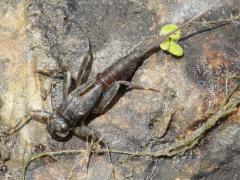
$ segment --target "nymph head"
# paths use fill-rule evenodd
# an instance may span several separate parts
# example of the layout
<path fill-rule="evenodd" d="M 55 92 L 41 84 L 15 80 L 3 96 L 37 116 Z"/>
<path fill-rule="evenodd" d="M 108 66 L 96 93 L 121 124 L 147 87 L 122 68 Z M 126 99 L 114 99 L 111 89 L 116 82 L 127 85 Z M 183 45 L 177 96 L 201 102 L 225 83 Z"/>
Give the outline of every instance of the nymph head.
<path fill-rule="evenodd" d="M 70 132 L 70 129 L 68 123 L 61 117 L 57 114 L 55 113 L 53 113 L 47 126 L 48 131 L 52 137 L 53 138 L 56 140 L 61 141 L 62 141 L 67 138 Z"/>

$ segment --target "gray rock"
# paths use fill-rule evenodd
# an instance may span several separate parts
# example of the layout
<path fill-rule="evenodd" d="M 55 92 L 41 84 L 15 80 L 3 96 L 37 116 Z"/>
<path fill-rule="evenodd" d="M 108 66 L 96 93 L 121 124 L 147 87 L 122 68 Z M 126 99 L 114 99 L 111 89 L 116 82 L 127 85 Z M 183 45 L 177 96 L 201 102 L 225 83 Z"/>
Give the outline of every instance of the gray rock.
<path fill-rule="evenodd" d="M 149 1 L 129 1 L 107 0 L 101 1 L 89 0 L 81 1 L 73 0 L 47 1 L 43 0 L 31 1 L 0 1 L 0 95 L 2 100 L 0 112 L 1 119 L 0 125 L 8 130 L 33 109 L 41 109 L 51 111 L 60 105 L 62 98 L 62 78 L 53 79 L 40 75 L 36 71 L 46 71 L 52 73 L 57 73 L 68 66 L 74 74 L 79 67 L 79 57 L 87 48 L 87 40 L 86 33 L 90 34 L 93 48 L 94 62 L 91 78 L 124 55 L 140 41 L 158 33 L 161 26 L 167 23 L 175 23 L 179 24 L 205 9 L 214 2 L 208 0 L 197 2 L 192 2 L 183 0 L 174 2 L 153 0 Z M 184 49 L 184 56 L 178 59 L 162 52 L 158 52 L 147 59 L 137 71 L 132 79 L 133 83 L 161 90 L 159 93 L 135 90 L 123 94 L 107 112 L 93 120 L 90 125 L 99 131 L 112 149 L 131 151 L 144 150 L 153 151 L 166 146 L 182 136 L 187 136 L 193 124 L 205 119 L 208 114 L 219 109 L 224 98 L 226 74 L 240 73 L 239 52 L 239 21 L 212 30 L 199 33 L 180 42 Z M 170 158 L 133 158 L 129 160 L 123 155 L 112 154 L 113 162 L 117 179 L 191 179 L 239 179 L 239 153 L 240 145 L 237 139 L 240 132 L 239 117 L 238 113 L 214 128 L 198 146 L 193 150 L 181 155 Z M 32 121 L 14 135 L 7 145 L 11 153 L 11 157 L 7 164 L 9 170 L 1 175 L 13 179 L 20 178 L 22 171 L 21 166 L 34 152 L 86 148 L 86 143 L 74 137 L 65 143 L 54 141 L 48 134 L 44 125 L 40 123 Z M 107 155 L 95 155 L 91 160 L 87 175 L 87 154 L 58 157 L 59 161 L 53 161 L 49 158 L 44 158 L 31 164 L 27 172 L 27 179 L 47 178 L 52 179 L 65 179 L 69 177 L 75 179 L 89 177 L 89 179 L 112 179 L 112 165 Z M 176 113 L 165 136 L 160 142 L 155 136 L 161 125 L 150 127 L 148 126 L 153 114 L 161 117 L 167 109 L 165 97 L 167 86 L 176 92 L 176 96 L 170 104 L 173 109 L 179 109 Z M 240 3 L 236 0 L 230 0 L 218 4 L 217 8 L 203 17 L 210 20 L 229 17 L 231 13 L 237 14 Z M 197 31 L 197 27 L 189 27 L 182 34 L 187 35 Z M 55 87 L 49 92 L 52 86 Z"/>

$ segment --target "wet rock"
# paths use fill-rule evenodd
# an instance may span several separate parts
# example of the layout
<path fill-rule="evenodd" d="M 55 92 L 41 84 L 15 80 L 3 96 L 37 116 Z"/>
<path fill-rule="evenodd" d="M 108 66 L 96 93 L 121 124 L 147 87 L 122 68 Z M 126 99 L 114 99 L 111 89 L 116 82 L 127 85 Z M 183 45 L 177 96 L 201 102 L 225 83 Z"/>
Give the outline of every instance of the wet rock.
<path fill-rule="evenodd" d="M 42 0 L 30 1 L 1 1 L 0 12 L 0 66 L 2 70 L 0 74 L 1 110 L 1 126 L 9 129 L 33 109 L 41 109 L 51 111 L 57 108 L 62 100 L 62 72 L 68 68 L 75 76 L 80 64 L 79 56 L 87 49 L 87 36 L 89 32 L 93 48 L 94 62 L 91 78 L 124 55 L 141 40 L 159 32 L 159 27 L 166 23 L 180 23 L 207 8 L 213 1 L 192 2 L 181 0 L 173 3 L 159 0 L 143 1 L 120 1 L 114 0 L 96 1 L 92 0 L 82 1 L 73 0 L 49 1 Z M 89 125 L 100 133 L 111 148 L 120 150 L 137 151 L 145 150 L 154 151 L 165 146 L 174 141 L 179 137 L 188 135 L 189 127 L 205 119 L 220 107 L 225 93 L 225 80 L 226 74 L 239 74 L 240 67 L 239 60 L 239 21 L 210 31 L 199 33 L 182 41 L 181 44 L 184 48 L 184 57 L 177 59 L 167 54 L 159 52 L 149 57 L 137 71 L 132 79 L 133 83 L 160 90 L 160 93 L 135 90 L 124 93 L 107 112 L 93 120 Z M 202 178 L 217 179 L 222 176 L 229 178 L 240 178 L 237 170 L 239 166 L 239 144 L 236 138 L 239 137 L 239 112 L 229 120 L 222 121 L 220 125 L 209 132 L 207 136 L 194 150 L 172 158 L 133 158 L 129 160 L 123 155 L 112 154 L 112 159 L 117 179 L 178 179 L 187 178 L 198 179 Z M 94 155 L 90 162 L 87 174 L 88 155 L 87 150 L 78 156 L 59 156 L 56 162 L 47 157 L 32 163 L 27 172 L 27 179 L 37 179 L 42 177 L 43 172 L 51 178 L 65 179 L 69 177 L 75 178 L 104 179 L 113 178 L 112 165 L 108 155 Z M 4 177 L 20 178 L 22 170 L 18 165 L 25 161 L 34 153 L 39 152 L 86 148 L 86 143 L 74 137 L 65 143 L 55 141 L 49 136 L 44 125 L 40 123 L 32 121 L 17 133 L 7 145 L 11 152 L 11 158 L 7 163 L 8 169 Z M 233 0 L 220 3 L 214 11 L 205 15 L 205 19 L 215 19 L 229 17 L 231 13 L 236 13 L 239 2 Z M 149 128 L 153 113 L 160 120 L 167 111 L 176 110 L 165 136 L 160 142 L 155 134 L 165 134 L 164 125 L 159 124 Z M 167 87 L 176 92 L 175 97 L 168 107 L 165 96 Z M 184 30 L 185 35 L 197 31 L 196 27 Z M 45 75 L 36 72 L 47 72 Z"/>

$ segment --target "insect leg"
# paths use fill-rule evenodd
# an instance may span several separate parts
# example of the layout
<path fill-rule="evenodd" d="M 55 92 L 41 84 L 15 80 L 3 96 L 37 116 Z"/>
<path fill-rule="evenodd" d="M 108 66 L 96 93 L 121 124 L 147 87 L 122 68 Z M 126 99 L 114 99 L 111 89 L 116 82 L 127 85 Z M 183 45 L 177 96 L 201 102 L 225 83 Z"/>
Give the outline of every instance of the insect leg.
<path fill-rule="evenodd" d="M 99 103 L 97 107 L 95 108 L 93 113 L 96 114 L 102 114 L 107 108 L 110 103 L 111 103 L 115 96 L 116 96 L 121 84 L 116 81 L 108 88 L 108 89 L 103 95 L 103 97 L 101 98 Z"/>
<path fill-rule="evenodd" d="M 93 62 L 93 57 L 91 49 L 90 37 L 89 39 L 89 48 L 87 52 L 81 57 L 82 59 L 82 63 L 79 70 L 76 81 L 76 85 L 77 87 L 85 83 L 86 81 L 87 83 L 88 78 L 92 68 Z"/>
<path fill-rule="evenodd" d="M 101 144 L 101 137 L 97 131 L 93 129 L 88 126 L 83 125 L 81 126 L 75 127 L 72 131 L 72 133 L 76 136 L 81 139 L 89 142 L 93 141 L 94 142 L 99 141 Z"/>
<path fill-rule="evenodd" d="M 71 71 L 67 71 L 64 76 L 64 84 L 63 93 L 64 99 L 66 99 L 67 95 L 72 92 L 75 88 L 81 85 L 82 85 L 87 82 L 89 75 L 90 74 L 93 62 L 93 57 L 91 49 L 90 38 L 89 40 L 89 48 L 87 52 L 81 57 L 81 61 L 79 61 L 83 63 L 80 66 L 77 77 L 78 78 L 74 79 L 70 72 Z"/>
<path fill-rule="evenodd" d="M 142 90 L 153 91 L 158 92 L 160 91 L 152 88 L 150 88 L 141 86 L 133 84 L 133 83 L 126 81 L 116 81 L 119 83 L 122 85 L 123 85 L 127 86 L 127 90 L 138 89 L 138 90 Z"/>
<path fill-rule="evenodd" d="M 45 124 L 49 123 L 48 122 L 49 117 L 50 119 L 51 113 L 44 111 L 40 111 L 36 110 L 38 111 L 32 111 L 31 114 L 26 117 L 23 118 L 12 128 L 10 130 L 7 134 L 6 138 L 5 136 L 5 141 L 6 141 L 15 133 L 21 129 L 28 123 L 32 120 L 37 120 L 37 121 Z"/>
<path fill-rule="evenodd" d="M 64 100 L 66 99 L 67 95 L 73 91 L 76 87 L 76 83 L 71 74 L 70 71 L 67 71 L 64 75 L 63 91 L 63 96 Z"/>
<path fill-rule="evenodd" d="M 157 91 L 159 91 L 154 89 L 148 88 L 146 88 L 141 86 L 135 85 L 130 82 L 126 81 L 117 81 L 113 83 L 103 95 L 103 96 L 100 101 L 97 107 L 95 108 L 93 113 L 96 114 L 102 114 L 107 108 L 110 103 L 111 103 L 118 92 L 119 89 L 121 85 L 126 85 L 128 90 L 137 89 L 144 90 Z"/>
<path fill-rule="evenodd" d="M 50 112 L 38 110 L 34 110 L 33 112 L 32 110 L 30 115 L 32 120 L 34 120 L 44 124 L 47 124 L 50 118 L 51 114 Z"/>

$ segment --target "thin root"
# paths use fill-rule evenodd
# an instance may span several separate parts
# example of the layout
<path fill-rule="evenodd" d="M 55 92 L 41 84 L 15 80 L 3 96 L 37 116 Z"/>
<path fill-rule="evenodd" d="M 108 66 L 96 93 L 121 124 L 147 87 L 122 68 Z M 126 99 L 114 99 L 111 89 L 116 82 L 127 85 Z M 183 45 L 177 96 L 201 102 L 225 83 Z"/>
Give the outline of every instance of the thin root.
<path fill-rule="evenodd" d="M 240 106 L 240 97 L 234 97 L 236 98 L 231 98 L 227 104 L 221 107 L 221 109 L 209 118 L 207 122 L 199 128 L 193 132 L 190 136 L 171 145 L 170 146 L 155 152 L 141 151 L 143 152 L 132 152 L 126 151 L 116 150 L 105 148 L 103 148 L 91 149 L 92 153 L 111 153 L 127 155 L 134 157 L 139 156 L 150 157 L 154 158 L 163 157 L 169 156 L 168 157 L 183 153 L 188 150 L 192 148 L 197 144 L 210 128 L 214 127 L 219 120 L 227 117 L 233 113 L 237 111 L 239 104 Z M 80 149 L 81 150 L 67 150 L 55 152 L 49 152 L 41 153 L 37 155 L 34 156 L 27 161 L 24 167 L 24 172 L 23 174 L 25 178 L 25 176 L 27 169 L 31 162 L 37 159 L 39 159 L 46 156 L 51 157 L 62 155 L 79 154 L 84 153 L 84 150 Z"/>

